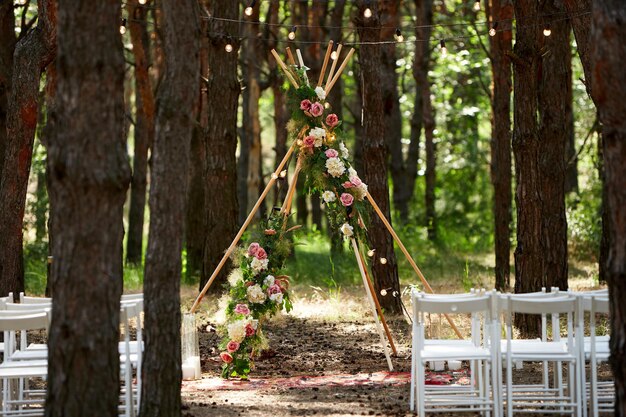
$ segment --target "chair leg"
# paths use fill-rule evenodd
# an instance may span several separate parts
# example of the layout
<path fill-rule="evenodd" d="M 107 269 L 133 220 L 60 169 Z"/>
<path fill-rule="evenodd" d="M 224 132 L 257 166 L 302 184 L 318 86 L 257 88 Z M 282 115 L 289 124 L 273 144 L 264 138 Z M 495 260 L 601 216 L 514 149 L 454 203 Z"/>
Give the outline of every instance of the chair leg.
<path fill-rule="evenodd" d="M 413 326 L 412 333 L 412 337 L 411 360 L 411 373 L 410 396 L 410 411 L 415 411 L 415 397 L 416 375 L 416 343 L 417 345 L 416 335 L 417 329 Z"/>
<path fill-rule="evenodd" d="M 513 365 L 511 360 L 507 357 L 507 390 L 506 388 L 507 396 L 507 417 L 513 417 L 513 400 L 512 377 L 512 369 Z"/>

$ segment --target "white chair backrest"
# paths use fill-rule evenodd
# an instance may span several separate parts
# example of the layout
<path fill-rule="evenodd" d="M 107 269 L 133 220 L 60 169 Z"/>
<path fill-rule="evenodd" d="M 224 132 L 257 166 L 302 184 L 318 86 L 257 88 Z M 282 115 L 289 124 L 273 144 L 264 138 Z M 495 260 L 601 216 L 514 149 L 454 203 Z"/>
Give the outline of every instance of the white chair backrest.
<path fill-rule="evenodd" d="M 27 296 L 22 292 L 20 292 L 20 297 L 19 297 L 21 305 L 22 304 L 51 304 L 52 302 L 52 298 L 46 297 L 37 297 Z"/>
<path fill-rule="evenodd" d="M 50 313 L 46 311 L 32 314 L 15 314 L 10 316 L 0 315 L 0 331 L 23 331 L 34 330 L 47 329 L 50 321 Z"/>
<path fill-rule="evenodd" d="M 13 293 L 11 292 L 9 292 L 7 296 L 3 297 L 0 297 L 0 310 L 6 309 L 5 308 L 6 303 L 13 303 L 14 301 Z"/>
<path fill-rule="evenodd" d="M 143 300 L 143 293 L 138 293 L 136 294 L 123 294 L 121 297 L 121 301 L 139 300 Z"/>
<path fill-rule="evenodd" d="M 52 308 L 52 304 L 50 303 L 25 304 L 11 303 L 6 303 L 5 309 L 11 311 L 34 312 L 41 311 Z"/>
<path fill-rule="evenodd" d="M 463 297 L 457 298 L 453 296 L 448 298 L 444 297 L 426 297 L 419 295 L 413 299 L 416 304 L 416 309 L 418 313 L 453 314 L 476 313 L 481 312 L 490 311 L 491 307 L 491 301 L 492 297 L 488 295 L 483 295 L 468 297 Z"/>

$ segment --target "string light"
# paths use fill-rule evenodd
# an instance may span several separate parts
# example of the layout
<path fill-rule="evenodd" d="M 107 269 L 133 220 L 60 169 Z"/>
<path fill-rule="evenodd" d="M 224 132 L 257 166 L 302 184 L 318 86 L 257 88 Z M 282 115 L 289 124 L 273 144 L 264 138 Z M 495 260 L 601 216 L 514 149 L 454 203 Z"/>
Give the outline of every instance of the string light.
<path fill-rule="evenodd" d="M 387 295 L 387 291 L 386 289 L 382 289 L 380 292 L 380 293 L 383 297 Z"/>
<path fill-rule="evenodd" d="M 140 5 L 145 5 L 147 1 L 148 0 L 140 0 L 138 1 Z"/>
<path fill-rule="evenodd" d="M 546 25 L 543 30 L 543 34 L 545 37 L 549 37 L 550 36 L 552 32 L 551 31 L 550 25 Z"/>
<path fill-rule="evenodd" d="M 385 264 L 387 264 L 387 259 L 383 257 L 380 258 L 380 263 L 384 265 Z"/>
<path fill-rule="evenodd" d="M 375 253 L 375 249 L 370 249 L 367 253 L 367 254 L 369 257 L 373 257 Z"/>
<path fill-rule="evenodd" d="M 286 170 L 282 170 L 280 173 L 280 177 L 283 178 L 285 178 L 287 174 L 287 171 Z"/>
<path fill-rule="evenodd" d="M 446 47 L 445 40 L 442 39 L 440 42 L 441 54 L 444 57 L 446 57 L 448 52 Z"/>
<path fill-rule="evenodd" d="M 498 24 L 498 22 L 495 22 L 492 26 L 489 31 L 489 35 L 492 37 L 496 35 L 497 31 L 496 31 Z"/>
<path fill-rule="evenodd" d="M 233 51 L 233 47 L 232 42 L 230 37 L 228 37 L 227 42 L 225 46 L 225 50 L 227 53 L 231 53 Z"/>
<path fill-rule="evenodd" d="M 473 7 L 474 11 L 480 11 L 481 7 L 480 2 L 480 0 L 476 0 Z"/>
<path fill-rule="evenodd" d="M 404 40 L 404 38 L 399 28 L 397 28 L 395 34 L 395 38 L 397 42 L 403 42 Z"/>
<path fill-rule="evenodd" d="M 338 56 L 337 52 L 335 51 L 334 50 L 331 54 L 331 59 L 334 60 L 332 61 L 337 60 Z"/>
<path fill-rule="evenodd" d="M 124 17 L 123 19 L 119 29 L 120 34 L 123 35 L 126 33 L 126 25 L 127 21 Z"/>
<path fill-rule="evenodd" d="M 295 40 L 296 36 L 297 26 L 294 25 L 291 29 L 288 35 L 289 40 Z"/>
<path fill-rule="evenodd" d="M 366 7 L 363 13 L 363 16 L 367 19 L 371 18 L 372 16 L 372 11 L 369 6 L 370 6 L 370 0 L 366 1 Z"/>
<path fill-rule="evenodd" d="M 255 4 L 256 0 L 252 0 L 252 1 L 249 5 L 249 6 L 245 8 L 244 12 L 246 16 L 252 16 L 253 12 L 253 8 Z"/>

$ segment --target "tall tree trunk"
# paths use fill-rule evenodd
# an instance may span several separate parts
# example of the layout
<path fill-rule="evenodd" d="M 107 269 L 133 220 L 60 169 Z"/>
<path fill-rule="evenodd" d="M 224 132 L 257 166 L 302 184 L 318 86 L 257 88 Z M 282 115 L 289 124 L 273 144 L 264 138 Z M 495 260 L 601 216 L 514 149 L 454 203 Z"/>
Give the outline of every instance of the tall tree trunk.
<path fill-rule="evenodd" d="M 243 110 L 243 129 L 248 148 L 248 161 L 246 187 L 247 200 L 246 215 L 250 212 L 257 200 L 263 187 L 262 170 L 261 129 L 259 114 L 259 102 L 261 94 L 259 54 L 260 44 L 258 40 L 259 28 L 259 7 L 255 7 L 252 15 L 246 19 L 244 32 L 245 36 L 242 47 L 245 89 L 243 94 L 247 96 L 246 104 Z M 261 209 L 256 216 L 260 217 Z"/>
<path fill-rule="evenodd" d="M 143 251 L 144 215 L 146 200 L 146 195 L 148 168 L 148 149 L 154 138 L 154 126 L 155 106 L 149 71 L 149 42 L 146 25 L 146 19 L 147 9 L 139 4 L 137 0 L 133 0 L 127 3 L 128 16 L 132 16 L 129 23 L 130 37 L 133 46 L 132 50 L 135 61 L 135 86 L 136 118 L 134 140 L 133 172 L 131 186 L 126 261 L 132 264 L 141 264 Z"/>
<path fill-rule="evenodd" d="M 23 242 L 22 231 L 26 196 L 32 156 L 34 138 L 38 119 L 38 109 L 39 89 L 41 73 L 54 58 L 56 51 L 56 8 L 51 0 L 38 0 L 39 24 L 19 41 L 15 49 L 11 91 L 9 101 L 7 119 L 7 139 L 4 162 L 2 169 L 0 188 L 0 295 L 5 295 L 9 292 L 16 294 L 24 290 L 24 278 L 22 248 Z"/>
<path fill-rule="evenodd" d="M 195 120 L 190 147 L 189 180 L 185 222 L 186 272 L 186 278 L 190 283 L 193 277 L 201 277 L 204 253 L 204 244 L 208 233 L 206 228 L 205 189 L 206 159 L 206 144 L 205 137 L 208 127 L 208 110 L 207 81 L 201 81 L 194 112 Z M 200 70 L 201 80 L 209 80 L 209 75 L 208 61 L 209 57 L 209 44 L 208 37 L 201 37 L 200 60 Z M 204 33 L 208 32 L 208 21 L 204 19 L 201 23 L 201 31 Z M 207 0 L 203 4 L 202 16 L 208 15 Z"/>
<path fill-rule="evenodd" d="M 437 238 L 436 212 L 435 208 L 436 166 L 436 146 L 434 139 L 435 120 L 432 106 L 430 85 L 427 81 L 422 90 L 423 112 L 423 116 L 425 143 L 426 162 L 425 179 L 425 192 L 426 224 L 429 241 L 435 241 Z"/>
<path fill-rule="evenodd" d="M 130 178 L 130 171 L 124 133 L 124 59 L 119 31 L 120 5 L 116 1 L 83 3 L 70 0 L 59 0 L 58 21 L 57 96 L 53 114 L 54 136 L 50 137 L 48 153 L 54 261 L 52 265 L 54 301 L 48 344 L 49 351 L 46 416 L 116 416 L 118 412 L 120 374 L 118 344 L 119 338 L 120 299 L 123 285 L 122 270 L 123 206 Z"/>
<path fill-rule="evenodd" d="M 11 87 L 13 68 L 13 56 L 16 42 L 15 29 L 14 4 L 12 0 L 0 0 L 0 184 L 2 180 L 2 169 L 7 141 L 7 125 L 8 103 Z"/>
<path fill-rule="evenodd" d="M 514 91 L 514 115 L 513 150 L 515 161 L 517 221 L 517 246 L 515 252 L 515 293 L 533 292 L 544 285 L 543 256 L 541 241 L 542 227 L 541 183 L 539 162 L 540 154 L 537 95 L 540 63 L 540 45 L 541 27 L 530 23 L 538 14 L 538 4 L 533 0 L 516 0 L 514 4 L 517 27 L 516 40 L 513 53 Z M 524 335 L 535 335 L 538 331 L 538 325 L 533 316 L 516 315 L 516 325 Z"/>
<path fill-rule="evenodd" d="M 207 232 L 204 244 L 205 249 L 200 288 L 204 286 L 215 269 L 225 250 L 230 244 L 235 234 L 238 221 L 237 180 L 237 163 L 235 155 L 237 144 L 237 110 L 239 93 L 241 89 L 237 76 L 237 52 L 240 44 L 232 39 L 233 52 L 225 52 L 225 45 L 229 40 L 218 33 L 237 33 L 237 23 L 218 21 L 210 21 L 210 33 L 214 34 L 209 38 L 208 65 L 209 72 L 206 87 L 206 95 L 209 102 L 215 97 L 220 97 L 220 104 L 204 109 L 208 119 L 205 140 L 205 152 L 206 165 L 204 194 L 205 198 L 205 225 Z M 238 2 L 211 1 L 210 14 L 234 20 L 238 19 L 239 11 Z M 230 266 L 226 265 L 218 279 L 212 286 L 213 291 L 220 291 Z M 221 198 L 214 198 L 217 189 Z"/>
<path fill-rule="evenodd" d="M 420 136 L 424 125 L 424 102 L 426 97 L 424 90 L 429 89 L 428 72 L 430 65 L 430 50 L 429 41 L 431 37 L 432 13 L 432 0 L 415 0 L 416 25 L 415 32 L 416 39 L 425 40 L 415 43 L 415 52 L 412 73 L 416 86 L 413 113 L 410 122 L 410 141 L 404 165 L 404 174 L 406 183 L 403 193 L 396 202 L 402 217 L 404 209 L 408 217 L 408 204 L 413 196 L 418 168 Z"/>
<path fill-rule="evenodd" d="M 180 389 L 181 374 L 180 305 L 181 260 L 190 145 L 193 127 L 193 112 L 197 97 L 192 92 L 199 92 L 199 57 L 200 35 L 198 4 L 195 0 L 185 0 L 178 2 L 162 2 L 165 73 L 158 94 L 159 107 L 157 111 L 150 197 L 151 220 L 144 281 L 146 344 L 143 362 L 143 384 L 140 417 L 180 415 L 181 404 Z"/>
<path fill-rule="evenodd" d="M 512 50 L 512 36 L 511 23 L 513 16 L 513 6 L 511 0 L 491 0 L 489 7 L 489 14 L 492 22 L 498 22 L 499 33 L 490 37 L 490 50 L 493 82 L 492 87 L 492 104 L 491 175 L 491 179 L 494 189 L 495 256 L 496 260 L 495 269 L 495 288 L 501 291 L 509 290 L 510 285 L 510 260 L 511 242 L 510 238 L 512 217 L 512 191 L 511 186 L 512 178 L 511 143 L 510 98 L 511 92 L 511 63 L 506 54 Z"/>
<path fill-rule="evenodd" d="M 608 278 L 607 269 L 611 238 L 610 237 L 610 229 L 608 229 L 610 212 L 608 205 L 608 193 L 604 163 L 604 157 L 602 136 L 599 132 L 598 137 L 597 149 L 598 155 L 598 172 L 602 187 L 601 194 L 600 217 L 601 217 L 602 229 L 598 254 L 598 277 L 599 283 L 607 284 Z"/>
<path fill-rule="evenodd" d="M 571 95 L 571 85 L 569 72 L 570 48 L 570 26 L 566 19 L 551 21 L 552 36 L 541 36 L 543 42 L 539 78 L 537 89 L 538 97 L 539 123 L 538 178 L 540 183 L 539 190 L 540 194 L 542 231 L 541 236 L 541 257 L 543 261 L 543 273 L 542 286 L 547 288 L 556 287 L 566 291 L 568 284 L 567 224 L 565 202 L 565 182 L 566 166 L 565 162 L 566 148 L 569 138 L 567 102 Z M 549 0 L 542 3 L 542 14 L 552 16 L 566 12 L 560 0 Z M 540 286 L 534 290 L 541 290 Z"/>
<path fill-rule="evenodd" d="M 41 140 L 44 147 L 48 148 L 50 141 L 56 134 L 54 117 L 50 117 L 57 111 L 56 108 L 57 72 L 56 64 L 53 63 L 46 68 L 46 76 L 45 99 L 47 112 L 46 122 L 42 132 Z M 52 224 L 52 213 L 53 211 L 52 202 L 49 195 L 49 191 L 51 187 L 49 167 L 51 165 L 47 162 L 45 179 L 46 183 L 46 189 L 48 193 L 48 217 L 47 221 L 48 243 L 48 257 L 46 270 L 47 274 L 45 293 L 45 297 L 52 297 L 53 289 L 54 285 L 53 281 L 52 266 L 53 260 L 52 251 L 54 238 Z"/>
<path fill-rule="evenodd" d="M 626 73 L 623 69 L 626 65 L 626 28 L 623 24 L 626 20 L 626 3 L 621 0 L 594 0 L 593 5 L 593 17 L 590 42 L 591 48 L 591 88 L 596 98 L 603 135 L 603 147 L 609 214 L 609 228 L 612 232 L 606 269 L 610 300 L 610 343 L 611 353 L 610 360 L 615 381 L 615 416 L 626 416 L 626 310 L 624 300 L 626 292 L 626 208 L 626 118 L 626 101 L 624 101 L 626 81 Z"/>
<path fill-rule="evenodd" d="M 568 83 L 567 94 L 565 98 L 565 123 L 564 127 L 567 139 L 565 153 L 565 167 L 566 171 L 565 178 L 565 192 L 569 193 L 573 192 L 577 193 L 579 188 L 578 183 L 578 161 L 576 147 L 576 142 L 573 105 L 573 90 L 572 67 L 572 56 L 571 47 L 568 50 L 567 63 Z"/>
<path fill-rule="evenodd" d="M 363 43 L 360 47 L 359 54 L 359 60 L 364 81 L 364 116 L 363 151 L 364 181 L 368 184 L 369 192 L 380 207 L 385 217 L 390 218 L 390 210 L 387 171 L 387 161 L 388 151 L 384 136 L 383 95 L 381 89 L 380 70 L 382 66 L 382 56 L 380 47 L 366 43 L 380 41 L 380 17 L 377 3 L 373 3 L 368 6 L 372 9 L 372 17 L 368 18 L 363 16 L 363 12 L 367 6 L 365 1 L 361 0 L 358 4 L 358 13 L 355 19 L 359 40 Z M 377 294 L 383 289 L 387 289 L 386 296 L 381 294 L 380 299 L 381 306 L 387 311 L 393 314 L 402 312 L 398 295 L 399 289 L 398 270 L 392 238 L 382 222 L 377 216 L 373 215 L 371 224 L 367 233 L 368 239 L 371 247 L 376 249 L 377 256 L 372 264 L 372 269 Z M 381 263 L 379 258 L 385 258 L 387 262 Z"/>

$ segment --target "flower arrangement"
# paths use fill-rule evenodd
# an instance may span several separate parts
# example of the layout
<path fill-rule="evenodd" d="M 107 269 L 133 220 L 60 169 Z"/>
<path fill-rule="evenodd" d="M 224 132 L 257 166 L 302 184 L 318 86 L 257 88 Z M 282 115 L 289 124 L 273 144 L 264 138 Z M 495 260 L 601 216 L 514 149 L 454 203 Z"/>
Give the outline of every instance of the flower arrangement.
<path fill-rule="evenodd" d="M 229 277 L 229 299 L 226 311 L 226 324 L 219 330 L 223 336 L 221 344 L 222 376 L 246 378 L 253 366 L 253 356 L 267 347 L 267 341 L 263 334 L 262 323 L 283 309 L 290 311 L 292 306 L 289 296 L 289 278 L 284 273 L 284 264 L 291 251 L 291 244 L 286 235 L 291 229 L 286 229 L 288 218 L 283 212 L 272 212 L 264 226 L 264 231 L 252 242 L 238 248 L 233 257 L 236 268 Z M 320 194 L 326 209 L 330 227 L 340 231 L 345 238 L 355 238 L 365 230 L 363 216 L 363 202 L 367 193 L 367 186 L 360 178 L 349 160 L 350 154 L 345 144 L 341 139 L 341 122 L 327 103 L 324 89 L 320 87 L 314 89 L 307 84 L 302 70 L 295 70 L 299 88 L 290 88 L 288 92 L 289 105 L 292 110 L 292 116 L 288 126 L 290 138 L 295 141 L 298 159 L 305 179 L 306 192 Z"/>

